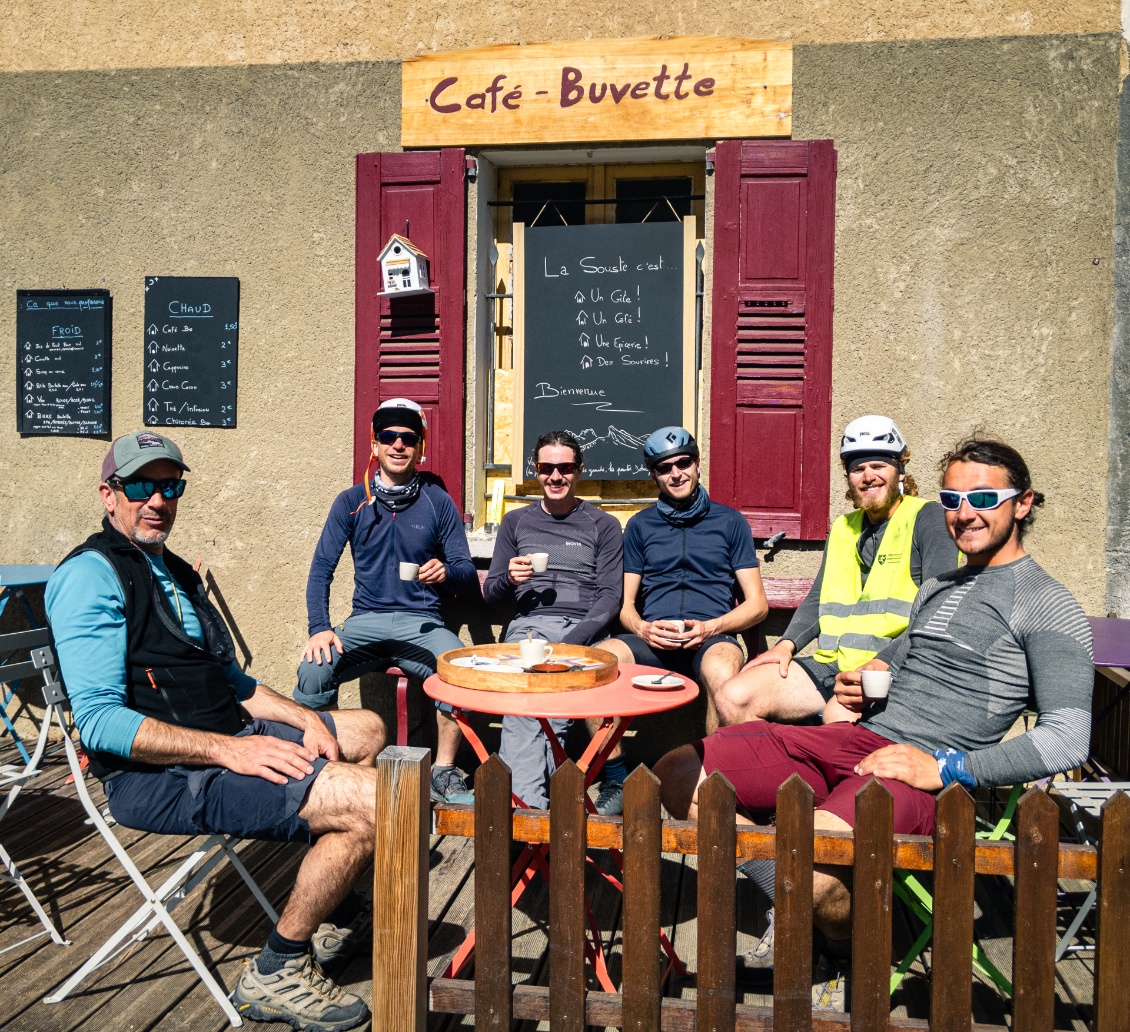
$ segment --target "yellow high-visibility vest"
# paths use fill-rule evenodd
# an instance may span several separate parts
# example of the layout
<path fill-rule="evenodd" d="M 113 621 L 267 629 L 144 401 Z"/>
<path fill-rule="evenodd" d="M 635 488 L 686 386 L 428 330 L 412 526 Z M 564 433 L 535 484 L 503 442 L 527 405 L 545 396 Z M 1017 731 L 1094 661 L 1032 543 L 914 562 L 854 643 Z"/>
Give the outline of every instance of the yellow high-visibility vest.
<path fill-rule="evenodd" d="M 915 519 L 927 500 L 908 496 L 903 498 L 886 527 L 865 585 L 862 580 L 862 567 L 857 548 L 865 517 L 861 509 L 836 519 L 830 531 L 820 594 L 818 647 L 814 657 L 820 663 L 838 663 L 840 670 L 854 670 L 866 663 L 907 628 L 912 604 L 918 590 L 909 570 Z"/>

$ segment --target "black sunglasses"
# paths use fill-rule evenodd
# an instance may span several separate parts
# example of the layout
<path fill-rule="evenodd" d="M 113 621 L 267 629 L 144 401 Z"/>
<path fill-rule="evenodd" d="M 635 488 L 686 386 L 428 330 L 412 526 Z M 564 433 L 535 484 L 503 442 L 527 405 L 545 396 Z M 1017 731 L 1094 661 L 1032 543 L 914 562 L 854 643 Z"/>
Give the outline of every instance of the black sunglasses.
<path fill-rule="evenodd" d="M 420 435 L 411 431 L 402 431 L 387 429 L 379 432 L 376 436 L 379 443 L 386 446 L 391 446 L 399 437 L 406 447 L 414 448 L 420 440 Z"/>
<path fill-rule="evenodd" d="M 146 501 L 155 493 L 160 493 L 165 500 L 172 500 L 182 496 L 186 487 L 186 480 L 173 478 L 154 480 L 139 478 L 125 480 L 115 477 L 107 482 L 119 489 L 129 501 Z"/>
<path fill-rule="evenodd" d="M 556 469 L 559 472 L 564 476 L 568 476 L 574 474 L 578 468 L 578 463 L 574 462 L 560 462 L 556 463 L 544 462 L 538 462 L 536 465 L 537 474 L 541 476 L 551 476 Z"/>
<path fill-rule="evenodd" d="M 696 461 L 690 456 L 681 456 L 674 459 L 669 462 L 657 464 L 654 468 L 654 472 L 661 476 L 669 475 L 675 468 L 684 471 L 690 468 Z"/>

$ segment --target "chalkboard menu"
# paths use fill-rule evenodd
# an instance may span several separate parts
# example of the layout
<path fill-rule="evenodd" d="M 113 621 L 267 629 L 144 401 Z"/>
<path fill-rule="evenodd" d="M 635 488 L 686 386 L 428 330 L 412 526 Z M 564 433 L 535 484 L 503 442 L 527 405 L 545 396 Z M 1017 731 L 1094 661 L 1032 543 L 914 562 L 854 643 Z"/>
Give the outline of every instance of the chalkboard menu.
<path fill-rule="evenodd" d="M 642 454 L 642 442 L 657 427 L 692 421 L 692 322 L 685 317 L 693 295 L 693 229 L 679 222 L 534 228 L 516 232 L 516 256 L 524 273 L 518 314 L 521 346 L 516 353 L 516 407 L 522 434 L 515 442 L 525 479 L 535 476 L 530 450 L 538 437 L 550 430 L 568 430 L 581 441 L 587 479 L 645 480 L 648 475 Z"/>
<path fill-rule="evenodd" d="M 147 277 L 145 283 L 145 346 L 143 416 L 146 426 L 185 426 L 236 427 L 237 410 L 239 302 L 239 279 L 227 277 Z"/>
<path fill-rule="evenodd" d="M 96 436 L 110 433 L 110 390 L 112 303 L 108 290 L 17 290 L 17 429 L 18 433 L 70 436 Z"/>

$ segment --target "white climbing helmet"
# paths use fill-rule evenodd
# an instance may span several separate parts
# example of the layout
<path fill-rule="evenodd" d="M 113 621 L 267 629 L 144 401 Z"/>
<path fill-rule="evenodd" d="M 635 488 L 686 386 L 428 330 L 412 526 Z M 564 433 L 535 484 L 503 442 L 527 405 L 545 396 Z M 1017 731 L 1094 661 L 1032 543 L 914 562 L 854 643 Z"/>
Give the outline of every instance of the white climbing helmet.
<path fill-rule="evenodd" d="M 862 416 L 851 421 L 844 430 L 839 453 L 841 460 L 847 463 L 857 456 L 864 455 L 891 456 L 897 459 L 904 457 L 908 450 L 905 439 L 896 424 L 889 417 L 871 414 Z"/>

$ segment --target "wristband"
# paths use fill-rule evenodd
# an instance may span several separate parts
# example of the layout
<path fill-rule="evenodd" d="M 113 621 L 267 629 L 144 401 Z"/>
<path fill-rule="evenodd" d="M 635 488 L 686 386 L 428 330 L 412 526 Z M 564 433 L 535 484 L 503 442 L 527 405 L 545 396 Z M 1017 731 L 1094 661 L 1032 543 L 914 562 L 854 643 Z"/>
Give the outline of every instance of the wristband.
<path fill-rule="evenodd" d="M 934 754 L 943 786 L 947 786 L 956 781 L 964 787 L 971 790 L 976 788 L 976 780 L 966 766 L 966 752 L 951 748 L 937 749 Z"/>

